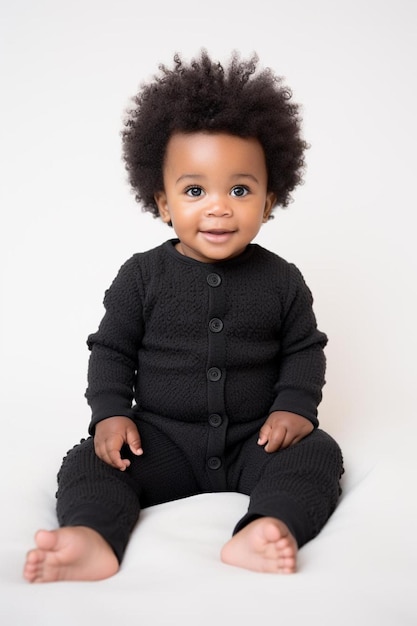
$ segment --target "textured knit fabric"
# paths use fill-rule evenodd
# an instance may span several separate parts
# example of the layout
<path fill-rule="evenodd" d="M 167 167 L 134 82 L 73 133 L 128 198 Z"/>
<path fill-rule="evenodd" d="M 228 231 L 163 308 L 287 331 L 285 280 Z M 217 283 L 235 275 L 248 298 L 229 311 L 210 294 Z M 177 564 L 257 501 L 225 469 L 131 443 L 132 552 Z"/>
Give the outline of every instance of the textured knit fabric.
<path fill-rule="evenodd" d="M 114 415 L 133 415 L 140 411 L 187 422 L 206 421 L 211 412 L 221 413 L 231 423 L 250 422 L 275 410 L 286 410 L 305 416 L 317 426 L 317 410 L 324 381 L 326 336 L 317 330 L 311 294 L 298 270 L 271 252 L 253 244 L 239 257 L 222 263 L 203 264 L 177 252 L 172 240 L 153 250 L 134 255 L 122 268 L 105 297 L 106 313 L 98 331 L 89 337 L 88 343 L 91 350 L 87 398 L 92 409 L 91 433 L 99 420 Z M 132 412 L 133 396 L 138 410 Z"/>
<path fill-rule="evenodd" d="M 96 458 L 91 438 L 74 447 L 64 461 L 59 476 L 57 509 L 60 525 L 88 525 L 102 533 L 121 561 L 131 531 L 143 507 L 204 492 L 236 491 L 250 496 L 248 513 L 237 524 L 234 533 L 259 516 L 273 516 L 286 522 L 300 546 L 316 535 L 334 510 L 340 493 L 339 480 L 343 469 L 340 449 L 330 436 L 318 429 L 317 410 L 324 381 L 326 336 L 317 329 L 310 292 L 296 266 L 253 243 L 238 258 L 208 265 L 179 254 L 173 239 L 148 252 L 136 254 L 123 265 L 105 297 L 105 315 L 97 332 L 87 338 L 91 350 L 87 398 L 92 410 L 91 435 L 100 419 L 123 414 L 136 422 L 145 454 L 136 458 L 126 446 L 121 455 L 132 460 L 126 473 L 112 468 Z M 300 443 L 270 454 L 257 444 L 258 433 L 268 415 L 276 409 L 304 415 L 316 428 Z"/>

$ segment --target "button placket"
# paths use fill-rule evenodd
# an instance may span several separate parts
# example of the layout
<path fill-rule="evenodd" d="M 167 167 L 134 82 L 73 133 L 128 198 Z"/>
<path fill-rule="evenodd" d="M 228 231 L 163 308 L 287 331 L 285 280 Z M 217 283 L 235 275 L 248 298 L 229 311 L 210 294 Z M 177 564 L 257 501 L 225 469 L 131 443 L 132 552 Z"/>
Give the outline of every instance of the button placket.
<path fill-rule="evenodd" d="M 221 490 L 226 489 L 226 478 L 223 460 L 227 426 L 227 417 L 225 413 L 224 395 L 225 371 L 225 348 L 224 317 L 225 299 L 223 278 L 218 272 L 211 272 L 206 277 L 209 290 L 209 301 L 207 327 L 208 331 L 207 391 L 208 409 L 207 419 L 209 427 L 207 446 L 206 466 L 214 489 Z"/>

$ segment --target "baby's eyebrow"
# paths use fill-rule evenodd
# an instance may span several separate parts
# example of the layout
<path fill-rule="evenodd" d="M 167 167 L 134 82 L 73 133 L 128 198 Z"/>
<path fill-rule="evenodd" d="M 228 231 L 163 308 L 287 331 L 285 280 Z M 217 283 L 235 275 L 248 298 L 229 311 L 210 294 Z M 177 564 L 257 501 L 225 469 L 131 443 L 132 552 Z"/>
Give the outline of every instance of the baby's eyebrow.
<path fill-rule="evenodd" d="M 191 174 L 185 173 L 187 174 L 182 174 L 176 181 L 176 183 L 183 181 L 185 179 L 200 179 L 204 178 L 204 175 L 200 174 Z"/>
<path fill-rule="evenodd" d="M 258 184 L 259 184 L 259 182 L 257 178 L 252 174 L 248 173 L 238 173 L 234 175 L 233 176 L 232 178 L 240 179 L 243 178 L 249 178 Z"/>
<path fill-rule="evenodd" d="M 259 180 L 253 174 L 247 173 L 236 173 L 231 176 L 232 180 L 233 179 L 239 180 L 243 178 L 249 178 L 257 184 L 259 184 Z M 190 174 L 186 173 L 181 175 L 176 181 L 177 184 L 185 179 L 190 179 L 195 180 L 200 179 L 200 180 L 205 178 L 205 175 L 201 174 Z"/>

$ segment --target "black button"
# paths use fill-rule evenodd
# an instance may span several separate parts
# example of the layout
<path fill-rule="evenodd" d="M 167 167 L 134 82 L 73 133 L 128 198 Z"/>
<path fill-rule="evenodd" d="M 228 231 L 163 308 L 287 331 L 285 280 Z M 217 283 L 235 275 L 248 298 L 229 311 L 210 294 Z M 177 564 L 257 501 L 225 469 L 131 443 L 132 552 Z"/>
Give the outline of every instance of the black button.
<path fill-rule="evenodd" d="M 208 467 L 213 470 L 217 470 L 221 467 L 222 463 L 221 459 L 219 457 L 213 456 L 208 459 L 207 462 Z"/>
<path fill-rule="evenodd" d="M 215 428 L 219 427 L 222 423 L 222 417 L 218 414 L 211 414 L 208 419 L 210 425 Z"/>
<path fill-rule="evenodd" d="M 221 283 L 221 278 L 218 274 L 214 273 L 211 273 L 207 275 L 207 280 L 208 284 L 212 287 L 216 287 L 220 285 Z"/>
<path fill-rule="evenodd" d="M 207 377 L 209 381 L 216 382 L 221 379 L 222 374 L 220 369 L 216 367 L 211 367 L 207 372 Z"/>
<path fill-rule="evenodd" d="M 224 326 L 222 321 L 218 318 L 212 318 L 209 322 L 209 328 L 211 332 L 216 333 L 221 332 Z"/>

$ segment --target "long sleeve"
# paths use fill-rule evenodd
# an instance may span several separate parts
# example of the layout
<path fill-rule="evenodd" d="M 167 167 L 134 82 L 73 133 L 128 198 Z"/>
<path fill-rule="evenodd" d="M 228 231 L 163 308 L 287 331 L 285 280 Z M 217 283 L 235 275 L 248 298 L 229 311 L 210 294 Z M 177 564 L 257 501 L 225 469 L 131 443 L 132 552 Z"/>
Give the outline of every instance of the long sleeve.
<path fill-rule="evenodd" d="M 131 416 L 137 365 L 137 356 L 143 331 L 142 308 L 138 285 L 138 271 L 134 256 L 123 265 L 111 286 L 106 292 L 104 300 L 105 314 L 97 331 L 88 337 L 87 344 L 91 351 L 88 370 L 88 386 L 85 394 L 92 411 L 92 417 L 89 429 L 90 433 L 94 432 L 95 424 L 105 418 L 116 415 Z"/>
<path fill-rule="evenodd" d="M 326 361 L 323 349 L 327 343 L 327 336 L 317 329 L 316 319 L 313 310 L 313 299 L 311 293 L 298 269 L 290 263 L 289 268 L 290 275 L 289 288 L 284 308 L 281 330 L 281 347 L 279 377 L 274 389 L 276 396 L 270 411 L 284 410 L 302 415 L 311 421 L 314 426 L 318 426 L 317 413 L 317 407 L 322 398 L 322 389 L 325 382 L 325 375 Z"/>

